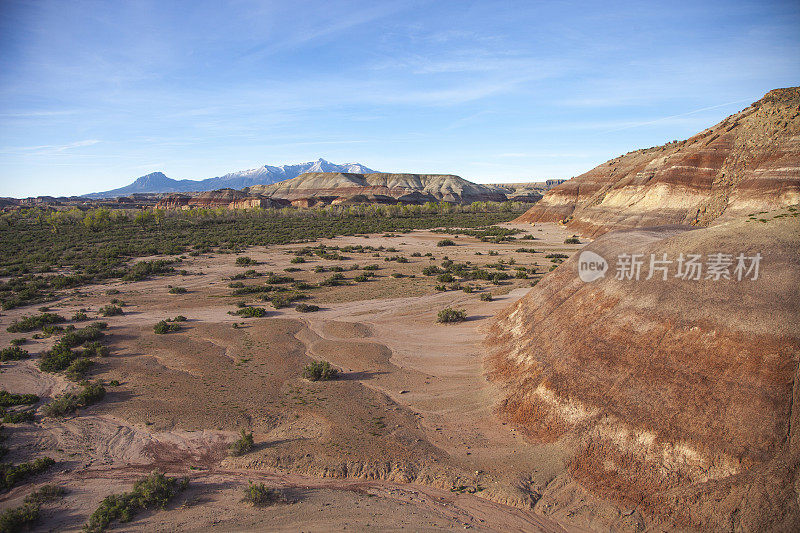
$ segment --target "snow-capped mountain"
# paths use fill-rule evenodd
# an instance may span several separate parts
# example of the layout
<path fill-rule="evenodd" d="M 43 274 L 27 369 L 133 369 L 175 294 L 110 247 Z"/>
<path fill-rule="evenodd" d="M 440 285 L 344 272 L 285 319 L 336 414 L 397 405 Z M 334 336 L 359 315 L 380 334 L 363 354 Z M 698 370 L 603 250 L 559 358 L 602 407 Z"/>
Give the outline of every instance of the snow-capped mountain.
<path fill-rule="evenodd" d="M 233 172 L 217 177 L 200 180 L 176 180 L 169 178 L 159 171 L 140 177 L 127 186 L 112 190 L 84 195 L 89 198 L 112 198 L 137 193 L 201 192 L 224 188 L 239 189 L 250 186 L 271 184 L 296 177 L 302 173 L 311 172 L 340 172 L 365 174 L 377 172 L 359 163 L 334 164 L 321 158 L 316 161 L 292 165 L 273 166 L 267 165 L 258 168 Z"/>

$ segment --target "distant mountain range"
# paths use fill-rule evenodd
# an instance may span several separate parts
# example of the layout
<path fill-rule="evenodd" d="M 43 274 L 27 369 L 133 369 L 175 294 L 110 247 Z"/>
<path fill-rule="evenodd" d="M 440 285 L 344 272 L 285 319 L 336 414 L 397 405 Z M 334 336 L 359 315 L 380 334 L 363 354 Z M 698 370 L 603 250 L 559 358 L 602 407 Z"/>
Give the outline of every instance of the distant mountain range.
<path fill-rule="evenodd" d="M 267 185 L 293 178 L 308 172 L 336 172 L 366 174 L 377 172 L 358 163 L 335 164 L 321 158 L 316 161 L 292 165 L 275 166 L 265 165 L 258 168 L 228 173 L 223 176 L 210 178 L 202 180 L 177 180 L 169 178 L 161 172 L 154 172 L 138 178 L 132 184 L 116 189 L 83 195 L 84 197 L 94 199 L 111 198 L 130 195 L 136 193 L 202 192 L 225 188 L 239 189 L 256 185 Z"/>

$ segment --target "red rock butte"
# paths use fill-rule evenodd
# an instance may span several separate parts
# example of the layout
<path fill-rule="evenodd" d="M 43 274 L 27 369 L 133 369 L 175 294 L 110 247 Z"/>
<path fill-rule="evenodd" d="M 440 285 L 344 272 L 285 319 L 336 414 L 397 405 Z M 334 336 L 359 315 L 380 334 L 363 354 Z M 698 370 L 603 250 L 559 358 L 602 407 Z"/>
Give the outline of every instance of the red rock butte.
<path fill-rule="evenodd" d="M 599 235 L 610 230 L 668 224 L 706 226 L 718 219 L 797 204 L 800 200 L 800 87 L 774 89 L 747 108 L 686 140 L 634 151 L 615 158 L 550 190 L 539 202 L 519 218 L 517 222 L 563 222 L 579 233 L 589 236 Z"/>

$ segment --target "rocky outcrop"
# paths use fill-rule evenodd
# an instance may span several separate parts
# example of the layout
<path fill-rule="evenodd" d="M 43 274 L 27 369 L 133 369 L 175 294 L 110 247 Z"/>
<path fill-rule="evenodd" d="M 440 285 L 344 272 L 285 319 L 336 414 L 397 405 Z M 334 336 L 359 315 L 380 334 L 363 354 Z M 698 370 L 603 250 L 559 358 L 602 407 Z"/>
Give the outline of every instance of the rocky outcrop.
<path fill-rule="evenodd" d="M 430 201 L 436 202 L 469 203 L 476 201 L 505 201 L 505 193 L 496 187 L 476 184 L 453 175 L 399 174 L 378 173 L 364 174 L 330 172 L 304 173 L 295 178 L 272 185 L 249 187 L 246 191 L 251 194 L 259 194 L 267 197 L 287 199 L 293 202 L 298 200 L 327 198 L 338 203 L 355 201 L 359 198 L 374 199 L 380 202 L 388 201 L 420 204 Z"/>
<path fill-rule="evenodd" d="M 236 209 L 265 208 L 279 208 L 288 206 L 290 202 L 256 195 L 249 195 L 241 191 L 230 189 L 220 189 L 220 190 L 204 192 L 194 196 L 179 194 L 171 194 L 163 198 L 157 203 L 156 208 L 163 209 L 219 208 Z"/>
<path fill-rule="evenodd" d="M 564 222 L 577 232 L 593 236 L 615 229 L 671 224 L 706 226 L 717 220 L 798 203 L 800 199 L 800 88 L 775 89 L 751 106 L 687 140 L 635 151 L 613 159 L 552 189 L 534 206 L 519 218 L 519 222 Z"/>
<path fill-rule="evenodd" d="M 727 221 L 707 228 L 680 226 L 616 231 L 600 237 L 547 276 L 524 297 L 498 316 L 487 339 L 489 376 L 504 387 L 503 415 L 537 441 L 575 443 L 568 474 L 590 492 L 617 502 L 621 509 L 639 513 L 652 529 L 696 529 L 714 531 L 796 531 L 800 521 L 800 316 L 800 226 L 797 207 L 752 218 Z M 681 254 L 700 254 L 702 270 L 698 279 L 677 277 Z M 589 261 L 598 266 L 605 258 L 609 270 L 596 281 L 582 282 L 577 268 L 589 274 Z M 621 254 L 641 254 L 643 263 L 638 281 Z M 726 269 L 714 267 L 716 253 L 732 254 Z M 749 270 L 757 254 L 761 255 L 758 274 Z M 649 280 L 651 256 L 671 263 L 656 263 Z M 740 252 L 746 269 L 736 271 Z"/>

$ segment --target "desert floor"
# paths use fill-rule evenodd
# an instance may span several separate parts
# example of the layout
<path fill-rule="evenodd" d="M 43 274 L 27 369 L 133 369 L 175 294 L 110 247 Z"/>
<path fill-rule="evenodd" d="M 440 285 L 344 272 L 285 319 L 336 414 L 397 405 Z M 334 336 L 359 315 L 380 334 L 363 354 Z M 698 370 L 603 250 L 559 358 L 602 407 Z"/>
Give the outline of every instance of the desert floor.
<path fill-rule="evenodd" d="M 444 258 L 478 265 L 514 260 L 515 266 L 537 267 L 539 278 L 552 264 L 546 253 L 572 254 L 580 245 L 564 245 L 564 240 L 571 235 L 559 225 L 519 226 L 536 239 L 493 244 L 463 235 L 455 237 L 423 230 L 397 235 L 342 237 L 303 244 L 250 249 L 238 254 L 187 255 L 177 267 L 184 275 L 156 276 L 144 281 L 86 286 L 47 306 L 65 317 L 85 308 L 92 319 L 110 323 L 104 342 L 112 349 L 108 357 L 98 358 L 91 379 L 118 380 L 119 386 L 108 386 L 105 401 L 77 412 L 75 416 L 53 419 L 40 414 L 33 423 L 6 425 L 8 461 L 19 462 L 46 454 L 59 462 L 47 473 L 0 496 L 0 509 L 16 506 L 29 491 L 48 482 L 70 490 L 64 499 L 43 508 L 42 529 L 79 530 L 104 496 L 130 490 L 133 480 L 157 468 L 171 475 L 189 476 L 190 486 L 165 509 L 140 515 L 119 530 L 204 530 L 214 526 L 224 530 L 303 530 L 303 531 L 473 529 L 494 531 L 574 531 L 584 521 L 588 497 L 563 478 L 567 443 L 544 445 L 530 442 L 495 415 L 500 391 L 484 377 L 482 342 L 493 315 L 525 294 L 534 279 L 512 279 L 495 286 L 489 282 L 470 282 L 475 292 L 436 290 L 437 281 L 420 273 L 426 265 L 440 265 Z M 322 307 L 315 313 L 300 313 L 292 308 L 274 309 L 255 295 L 231 296 L 230 277 L 250 269 L 316 283 L 330 276 L 329 267 L 340 265 L 347 280 L 362 272 L 348 270 L 354 264 L 380 267 L 372 281 L 308 290 L 306 302 Z M 52 346 L 54 338 L 30 340 L 23 346 L 33 357 L 2 365 L 1 387 L 15 393 L 38 393 L 43 403 L 75 385 L 60 375 L 39 372 L 36 355 Z M 395 247 L 396 252 L 344 253 L 345 261 L 312 257 L 300 264 L 290 263 L 293 250 L 321 244 Z M 255 508 L 241 500 L 248 482 L 263 482 L 284 489 L 288 503 Z M 311 383 L 301 377 L 301 368 L 313 359 L 325 359 L 342 370 L 339 380 Z M 255 450 L 240 457 L 230 457 L 226 449 L 243 428 L 255 434 Z M 556 509 L 536 507 L 537 495 L 554 483 L 563 485 L 563 504 Z M 0 318 L 0 347 L 21 334 L 6 333 L 7 324 L 22 316 L 36 313 L 33 307 L 4 312 Z M 437 311 L 449 306 L 467 310 L 467 321 L 449 326 L 436 322 Z M 183 314 L 188 320 L 180 331 L 156 336 L 152 326 L 160 320 Z M 230 314 L 240 301 L 263 306 L 269 314 L 264 318 L 243 318 Z M 124 301 L 124 316 L 94 318 L 113 297 Z M 248 267 L 236 266 L 236 258 L 244 254 L 258 262 Z M 437 241 L 451 237 L 458 245 L 437 248 Z M 169 294 L 169 287 L 186 287 L 186 294 Z M 399 254 L 410 262 L 384 261 Z M 264 284 L 257 278 L 242 280 L 247 285 Z M 493 301 L 482 301 L 480 295 L 492 292 Z M 520 247 L 535 248 L 537 253 L 517 252 Z M 326 266 L 327 272 L 315 272 L 313 267 Z"/>

